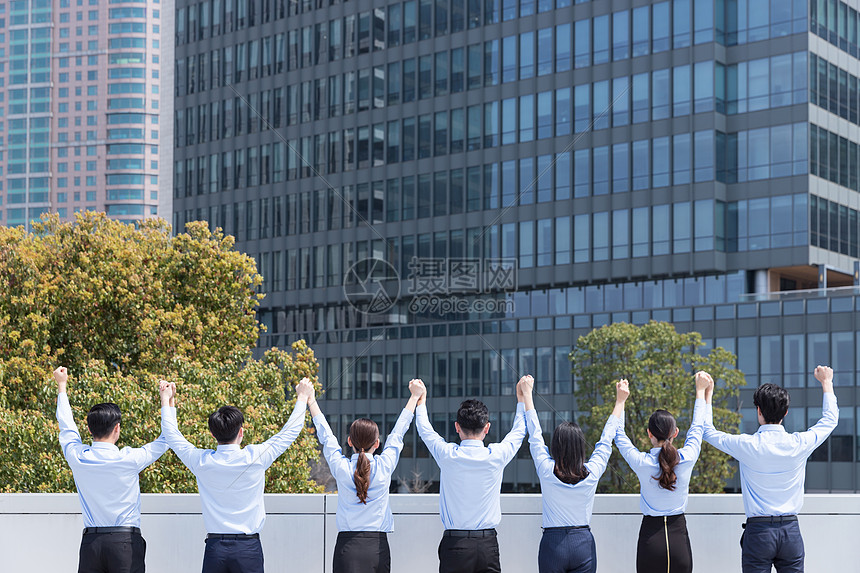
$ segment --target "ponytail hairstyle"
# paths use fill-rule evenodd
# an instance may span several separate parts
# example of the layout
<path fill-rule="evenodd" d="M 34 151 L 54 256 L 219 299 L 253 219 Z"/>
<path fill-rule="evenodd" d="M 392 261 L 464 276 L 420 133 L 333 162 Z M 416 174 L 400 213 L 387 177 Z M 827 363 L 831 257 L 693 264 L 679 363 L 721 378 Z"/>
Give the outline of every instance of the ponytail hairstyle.
<path fill-rule="evenodd" d="M 677 479 L 675 472 L 675 468 L 681 460 L 676 447 L 672 442 L 676 428 L 676 422 L 674 418 L 668 411 L 659 409 L 652 414 L 649 420 L 648 429 L 656 440 L 663 442 L 658 458 L 661 474 L 652 478 L 658 480 L 660 488 L 674 492 Z"/>
<path fill-rule="evenodd" d="M 374 446 L 379 437 L 379 429 L 376 423 L 366 418 L 358 418 L 350 425 L 349 436 L 353 450 L 359 454 L 353 476 L 358 498 L 361 502 L 366 505 L 370 480 L 370 462 L 364 454 Z"/>
<path fill-rule="evenodd" d="M 588 476 L 589 472 L 585 466 L 586 450 L 586 442 L 581 428 L 575 422 L 561 422 L 556 428 L 553 434 L 550 450 L 551 455 L 555 462 L 554 474 L 561 482 L 569 484 L 577 484 Z"/>

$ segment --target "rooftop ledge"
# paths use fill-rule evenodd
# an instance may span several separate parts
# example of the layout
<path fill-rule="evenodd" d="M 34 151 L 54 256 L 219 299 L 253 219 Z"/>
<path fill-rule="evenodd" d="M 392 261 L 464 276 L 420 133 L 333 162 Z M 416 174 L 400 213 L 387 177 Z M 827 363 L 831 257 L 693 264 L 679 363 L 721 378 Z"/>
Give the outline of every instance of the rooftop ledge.
<path fill-rule="evenodd" d="M 0 537 L 5 571 L 73 571 L 76 567 L 82 524 L 77 494 L 0 494 Z M 337 530 L 335 520 L 337 495 L 266 494 L 265 501 L 268 518 L 261 534 L 267 572 L 329 573 Z M 142 530 L 147 543 L 147 570 L 162 573 L 185 573 L 201 569 L 205 533 L 198 494 L 143 494 L 142 499 Z M 807 494 L 799 521 L 806 544 L 806 573 L 860 572 L 856 535 L 860 528 L 860 494 Z M 744 519 L 741 496 L 692 494 L 688 500 L 687 519 L 696 573 L 721 573 L 740 570 L 740 536 Z M 438 571 L 437 546 L 443 530 L 439 517 L 438 494 L 397 494 L 390 496 L 396 531 L 389 536 L 393 572 L 432 573 Z M 602 573 L 632 573 L 635 569 L 635 552 L 640 520 L 638 495 L 596 495 L 591 526 L 597 544 L 598 570 Z M 541 497 L 537 494 L 503 494 L 502 499 L 502 520 L 498 530 L 503 572 L 510 573 L 537 573 L 537 550 L 541 534 Z M 49 538 L 51 551 L 43 550 Z"/>

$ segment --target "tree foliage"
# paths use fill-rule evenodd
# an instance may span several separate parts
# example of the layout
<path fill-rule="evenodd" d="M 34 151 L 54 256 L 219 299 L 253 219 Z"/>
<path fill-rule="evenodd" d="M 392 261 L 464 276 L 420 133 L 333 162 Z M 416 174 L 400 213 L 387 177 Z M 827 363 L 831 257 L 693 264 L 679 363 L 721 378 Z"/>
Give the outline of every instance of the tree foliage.
<path fill-rule="evenodd" d="M 147 220 L 136 227 L 107 219 L 104 214 L 80 213 L 75 222 L 61 223 L 56 216 L 45 216 L 31 234 L 20 228 L 0 228 L 0 423 L 6 435 L 0 446 L 0 492 L 74 492 L 73 478 L 60 450 L 55 416 L 56 388 L 50 373 L 60 364 L 69 367 L 69 398 L 83 441 L 89 440 L 84 417 L 91 404 L 107 401 L 117 402 L 123 413 L 119 446 L 140 446 L 160 435 L 159 401 L 156 384 L 162 378 L 177 382 L 178 424 L 189 440 L 200 447 L 215 447 L 206 422 L 209 412 L 226 403 L 237 405 L 245 413 L 245 443 L 263 441 L 283 427 L 295 401 L 294 385 L 305 375 L 315 380 L 319 365 L 303 340 L 292 344 L 292 352 L 272 348 L 258 361 L 250 355 L 261 329 L 254 312 L 262 296 L 256 291 L 262 280 L 251 257 L 233 250 L 234 238 L 209 230 L 205 223 L 189 223 L 185 233 L 174 236 L 163 220 Z M 320 489 L 310 478 L 309 462 L 319 457 L 315 437 L 306 430 L 267 473 L 267 492 L 311 492 Z M 141 490 L 148 492 L 196 492 L 195 479 L 171 451 L 141 474 Z"/>
<path fill-rule="evenodd" d="M 652 447 L 646 432 L 648 421 L 654 410 L 662 408 L 674 414 L 680 431 L 675 444 L 682 444 L 690 425 L 695 398 L 694 373 L 700 369 L 709 372 L 716 382 L 714 397 L 714 422 L 717 427 L 738 427 L 741 415 L 729 406 L 738 395 L 738 388 L 745 384 L 744 374 L 735 368 L 736 356 L 723 348 L 713 348 L 705 357 L 696 351 L 704 345 L 698 332 L 677 333 L 672 324 L 652 321 L 642 326 L 636 326 L 626 323 L 616 323 L 596 329 L 579 338 L 570 356 L 577 385 L 576 395 L 580 410 L 587 413 L 579 418 L 590 444 L 599 440 L 603 425 L 614 405 L 616 379 L 629 379 L 631 393 L 625 408 L 625 428 L 633 444 L 644 451 Z M 689 491 L 696 493 L 721 492 L 725 481 L 735 472 L 729 457 L 704 442 L 695 468 Z M 601 491 L 624 493 L 639 492 L 638 478 L 614 449 Z"/>

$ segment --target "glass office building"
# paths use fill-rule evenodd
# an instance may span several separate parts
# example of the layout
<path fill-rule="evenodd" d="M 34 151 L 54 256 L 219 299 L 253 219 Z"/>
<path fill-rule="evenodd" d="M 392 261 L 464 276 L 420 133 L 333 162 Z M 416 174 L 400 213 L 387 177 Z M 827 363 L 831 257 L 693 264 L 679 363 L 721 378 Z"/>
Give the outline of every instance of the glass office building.
<path fill-rule="evenodd" d="M 355 416 L 368 415 L 390 430 L 405 400 L 408 379 L 421 376 L 429 385 L 432 420 L 439 431 L 453 439 L 453 414 L 464 396 L 478 396 L 490 406 L 495 440 L 512 424 L 515 382 L 521 372 L 535 375 L 544 430 L 576 414 L 568 353 L 578 336 L 609 322 L 671 321 L 680 330 L 699 330 L 708 344 L 735 351 L 748 382 L 739 401 L 745 432 L 756 428 L 752 388 L 770 379 L 792 389 L 788 430 L 804 429 L 820 417 L 821 391 L 810 372 L 819 362 L 835 368 L 842 416 L 833 437 L 813 455 L 807 474 L 808 491 L 859 491 L 860 474 L 856 388 L 860 379 L 860 295 L 857 272 L 860 199 L 860 17 L 856 0 L 648 0 L 575 2 L 571 0 L 409 0 L 390 3 L 330 0 L 179 0 L 176 5 L 174 225 L 201 218 L 237 237 L 237 247 L 255 256 L 265 280 L 260 348 L 307 339 L 320 360 L 326 413 L 341 436 Z M 438 470 L 411 429 L 397 473 L 437 480 Z M 529 489 L 537 480 L 526 450 L 505 472 L 506 490 Z M 383 305 L 356 305 L 356 271 L 387 294 Z M 369 258 L 386 262 L 384 274 L 362 262 Z"/>
<path fill-rule="evenodd" d="M 78 210 L 105 210 L 111 218 L 132 221 L 159 214 L 169 218 L 172 175 L 159 182 L 160 162 L 172 168 L 172 137 L 160 147 L 159 114 L 172 117 L 172 98 L 160 98 L 161 74 L 172 77 L 172 48 L 165 68 L 161 62 L 161 3 L 157 0 L 15 0 L 0 3 L 0 223 L 8 226 L 27 225 L 45 212 L 57 212 L 62 219 L 71 219 Z M 171 24 L 173 12 L 171 3 L 168 9 Z M 166 189 L 159 194 L 159 184 Z"/>

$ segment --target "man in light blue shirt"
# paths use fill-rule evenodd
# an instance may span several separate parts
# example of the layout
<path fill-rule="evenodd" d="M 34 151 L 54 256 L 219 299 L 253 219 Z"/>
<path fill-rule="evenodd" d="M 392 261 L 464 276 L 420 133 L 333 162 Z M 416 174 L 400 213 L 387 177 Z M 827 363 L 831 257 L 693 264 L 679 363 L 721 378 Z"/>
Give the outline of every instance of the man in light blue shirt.
<path fill-rule="evenodd" d="M 416 425 L 420 436 L 440 468 L 440 512 L 445 531 L 439 546 L 440 573 L 498 573 L 501 569 L 495 528 L 501 521 L 500 492 L 504 468 L 514 458 L 526 434 L 523 397 L 518 386 L 517 395 L 517 409 L 512 429 L 502 442 L 485 446 L 483 441 L 490 429 L 488 408 L 481 402 L 473 399 L 464 401 L 459 408 L 455 428 L 461 439 L 460 444 L 448 443 L 434 431 L 429 421 L 426 405 L 426 388 L 421 380 L 417 380 L 424 390 L 416 411 Z"/>
<path fill-rule="evenodd" d="M 66 367 L 60 367 L 53 373 L 59 389 L 56 414 L 60 430 L 59 439 L 64 455 L 72 470 L 83 514 L 84 528 L 79 557 L 78 573 L 144 573 L 146 544 L 140 533 L 140 500 L 139 473 L 159 458 L 168 448 L 167 441 L 162 437 L 140 448 L 125 447 L 121 450 L 115 445 L 120 435 L 121 412 L 117 404 L 105 403 L 93 406 L 87 416 L 87 424 L 93 439 L 92 445 L 84 444 L 75 423 L 67 394 L 68 373 Z"/>
<path fill-rule="evenodd" d="M 806 432 L 787 433 L 782 423 L 789 407 L 789 395 L 786 390 L 773 384 L 764 384 L 756 390 L 753 400 L 757 410 L 760 428 L 754 435 L 731 435 L 714 429 L 712 405 L 713 381 L 707 392 L 704 435 L 706 441 L 739 461 L 742 494 L 747 520 L 741 540 L 743 573 L 770 573 L 772 564 L 779 573 L 802 573 L 804 566 L 804 549 L 797 518 L 803 500 L 806 460 L 826 439 L 838 424 L 838 409 L 833 387 L 833 370 L 825 366 L 817 366 L 814 372 L 815 378 L 821 383 L 823 391 L 822 419 Z"/>
<path fill-rule="evenodd" d="M 209 428 L 218 445 L 216 450 L 197 448 L 187 441 L 178 429 L 175 408 L 171 402 L 176 392 L 175 384 L 162 381 L 159 390 L 162 402 L 162 432 L 170 446 L 180 459 L 194 474 L 197 480 L 207 535 L 203 563 L 203 573 L 263 573 L 263 554 L 258 535 L 265 522 L 264 498 L 265 472 L 279 456 L 285 452 L 303 429 L 307 400 L 313 396 L 313 386 L 306 377 L 297 385 L 297 400 L 290 418 L 280 432 L 262 444 L 241 447 L 244 417 L 239 409 L 233 406 L 223 406 L 209 416 Z"/>

